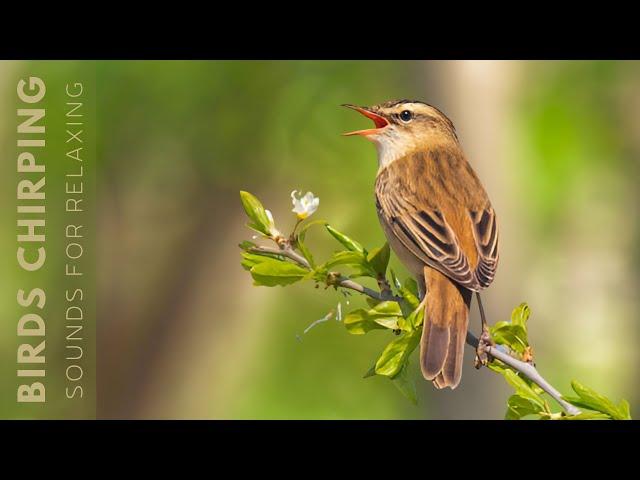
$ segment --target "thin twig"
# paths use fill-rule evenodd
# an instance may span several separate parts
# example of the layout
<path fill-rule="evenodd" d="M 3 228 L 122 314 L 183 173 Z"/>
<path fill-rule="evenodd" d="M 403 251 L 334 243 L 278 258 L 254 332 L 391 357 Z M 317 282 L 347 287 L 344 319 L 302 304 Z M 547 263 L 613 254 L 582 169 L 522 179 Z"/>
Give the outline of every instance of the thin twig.
<path fill-rule="evenodd" d="M 276 248 L 261 246 L 257 246 L 249 249 L 249 251 L 257 253 L 264 253 L 277 255 L 281 255 L 289 258 L 302 266 L 306 268 L 311 268 L 307 260 L 292 249 L 290 248 Z"/>
<path fill-rule="evenodd" d="M 362 285 L 349 279 L 342 279 L 337 281 L 337 285 L 346 288 L 365 294 L 377 300 L 384 301 L 393 301 L 400 302 L 402 298 L 386 292 L 378 292 L 372 289 Z"/>
<path fill-rule="evenodd" d="M 393 294 L 385 292 L 378 292 L 375 290 L 348 279 L 342 278 L 338 278 L 335 282 L 337 286 L 353 290 L 380 301 L 402 301 L 401 297 L 394 296 Z M 275 248 L 260 246 L 250 248 L 249 251 L 261 253 L 280 255 L 290 258 L 303 267 L 310 269 L 311 267 L 307 260 L 302 256 L 296 252 L 289 246 L 285 243 L 282 248 Z"/>
<path fill-rule="evenodd" d="M 486 352 L 527 377 L 541 388 L 547 393 L 570 415 L 576 415 L 582 413 L 579 409 L 562 399 L 561 393 L 552 386 L 549 382 L 544 379 L 533 365 L 522 361 L 503 351 L 496 346 L 486 346 Z M 350 279 L 339 278 L 335 283 L 338 286 L 359 292 L 377 300 L 384 301 L 390 300 L 399 302 L 403 300 L 402 298 L 386 292 L 379 292 L 358 283 Z M 289 242 L 285 240 L 278 243 L 280 248 L 279 249 L 261 246 L 254 247 L 248 250 L 258 253 L 262 253 L 282 255 L 294 261 L 305 268 L 310 269 L 311 267 L 308 261 L 302 256 L 293 250 Z M 477 348 L 478 344 L 478 339 L 471 333 L 467 331 L 466 343 L 472 347 Z"/>
<path fill-rule="evenodd" d="M 316 320 L 309 325 L 303 332 L 303 334 L 307 334 L 312 328 L 319 324 L 327 321 L 331 319 L 334 313 L 335 312 L 331 311 L 329 313 L 320 319 Z"/>

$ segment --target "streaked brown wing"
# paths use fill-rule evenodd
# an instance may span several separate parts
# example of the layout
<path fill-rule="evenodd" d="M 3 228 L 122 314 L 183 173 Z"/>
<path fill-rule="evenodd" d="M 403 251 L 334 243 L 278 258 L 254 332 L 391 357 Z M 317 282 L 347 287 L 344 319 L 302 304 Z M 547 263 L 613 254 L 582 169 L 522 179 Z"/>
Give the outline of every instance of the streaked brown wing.
<path fill-rule="evenodd" d="M 477 291 L 488 286 L 494 278 L 498 261 L 498 231 L 495 214 L 482 185 L 459 149 L 436 149 L 415 153 L 394 161 L 379 172 L 376 184 L 377 209 L 381 220 L 401 243 L 422 262 L 438 270 L 466 288 Z"/>
<path fill-rule="evenodd" d="M 409 189 L 395 188 L 386 190 L 383 195 L 376 191 L 379 214 L 402 244 L 425 264 L 437 269 L 463 286 L 473 290 L 479 290 L 479 285 L 465 253 L 461 249 L 456 235 L 442 213 L 438 210 L 418 206 L 422 203 Z"/>
<path fill-rule="evenodd" d="M 475 275 L 479 284 L 483 289 L 490 285 L 494 278 L 498 263 L 499 256 L 498 249 L 498 230 L 496 216 L 493 207 L 489 207 L 483 210 L 475 212 L 470 212 L 473 228 L 473 233 L 478 253 L 478 263 L 475 270 Z"/>

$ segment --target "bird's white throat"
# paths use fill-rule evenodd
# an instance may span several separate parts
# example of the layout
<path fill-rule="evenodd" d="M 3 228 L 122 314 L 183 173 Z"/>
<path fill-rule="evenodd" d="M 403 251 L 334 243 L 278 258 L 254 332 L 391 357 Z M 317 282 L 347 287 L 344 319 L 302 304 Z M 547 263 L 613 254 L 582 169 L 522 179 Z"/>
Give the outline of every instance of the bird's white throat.
<path fill-rule="evenodd" d="M 403 135 L 393 130 L 389 130 L 375 137 L 373 140 L 376 146 L 378 154 L 378 160 L 379 168 L 383 168 L 398 159 L 409 153 L 414 147 L 414 139 L 405 135 Z"/>

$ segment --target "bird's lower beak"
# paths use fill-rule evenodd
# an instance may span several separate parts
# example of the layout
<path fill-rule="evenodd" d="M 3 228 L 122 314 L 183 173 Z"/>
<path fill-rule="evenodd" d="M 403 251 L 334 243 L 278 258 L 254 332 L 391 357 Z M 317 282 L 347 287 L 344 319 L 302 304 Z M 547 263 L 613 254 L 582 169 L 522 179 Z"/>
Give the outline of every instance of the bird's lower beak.
<path fill-rule="evenodd" d="M 348 104 L 343 104 L 342 106 L 355 110 L 374 121 L 376 128 L 371 129 L 359 130 L 346 133 L 342 134 L 345 136 L 359 135 L 364 136 L 375 135 L 380 133 L 389 123 L 386 118 L 373 112 L 366 107 L 360 107 Z"/>

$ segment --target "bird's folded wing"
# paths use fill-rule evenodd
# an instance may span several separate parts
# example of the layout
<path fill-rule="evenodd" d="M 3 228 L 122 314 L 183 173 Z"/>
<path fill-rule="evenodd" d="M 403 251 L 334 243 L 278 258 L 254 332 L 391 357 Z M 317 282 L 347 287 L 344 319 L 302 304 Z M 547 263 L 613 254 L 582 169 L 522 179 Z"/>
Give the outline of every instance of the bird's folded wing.
<path fill-rule="evenodd" d="M 461 285 L 472 290 L 480 290 L 480 285 L 474 272 L 471 268 L 467 257 L 460 247 L 457 237 L 441 212 L 435 209 L 419 206 L 421 202 L 407 191 L 400 191 L 387 189 L 383 195 L 377 194 L 377 205 L 379 215 L 402 244 L 425 264 L 437 269 Z"/>
<path fill-rule="evenodd" d="M 498 262 L 498 230 L 496 218 L 494 210 L 490 206 L 480 211 L 470 213 L 473 228 L 472 229 L 478 253 L 478 263 L 474 273 L 481 288 L 485 288 L 489 286 L 494 278 Z"/>

